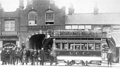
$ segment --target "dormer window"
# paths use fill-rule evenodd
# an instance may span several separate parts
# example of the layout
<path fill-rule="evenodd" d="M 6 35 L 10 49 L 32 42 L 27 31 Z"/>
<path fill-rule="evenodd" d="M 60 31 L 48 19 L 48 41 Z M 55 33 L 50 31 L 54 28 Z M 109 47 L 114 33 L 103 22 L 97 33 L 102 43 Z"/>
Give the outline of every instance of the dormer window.
<path fill-rule="evenodd" d="M 54 11 L 50 9 L 46 11 L 45 18 L 46 24 L 54 24 Z"/>
<path fill-rule="evenodd" d="M 37 12 L 34 10 L 33 10 L 29 12 L 28 15 L 28 25 L 31 26 L 37 25 Z"/>

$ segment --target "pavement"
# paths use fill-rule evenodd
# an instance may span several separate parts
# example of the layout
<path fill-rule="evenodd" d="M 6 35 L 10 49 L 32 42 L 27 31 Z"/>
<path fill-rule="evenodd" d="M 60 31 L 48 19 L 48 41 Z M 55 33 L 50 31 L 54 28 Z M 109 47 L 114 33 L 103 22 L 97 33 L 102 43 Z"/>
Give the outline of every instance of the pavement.
<path fill-rule="evenodd" d="M 0 64 L 0 68 L 3 69 L 10 69 L 8 68 L 13 69 L 102 69 L 100 68 L 105 69 L 112 69 L 110 68 L 115 69 L 120 69 L 120 67 L 113 67 L 115 66 L 111 67 L 103 67 L 105 66 L 100 67 L 96 66 L 97 67 L 93 66 L 46 66 L 48 65 L 42 66 L 38 66 L 34 65 L 36 66 L 26 65 L 28 66 L 24 65 L 3 65 L 1 66 Z"/>
<path fill-rule="evenodd" d="M 23 67 L 32 67 L 30 66 L 35 67 L 47 67 L 45 66 L 49 67 L 56 67 L 54 68 L 59 67 L 78 67 L 82 68 L 80 67 L 91 68 L 97 68 L 95 67 L 100 68 L 120 68 L 120 63 L 113 63 L 112 67 L 108 67 L 108 65 L 106 64 L 98 65 L 92 64 L 88 66 L 77 65 L 69 66 L 65 66 L 64 64 L 60 64 L 56 66 L 55 65 L 54 63 L 52 66 L 50 66 L 50 63 L 47 63 L 43 66 L 35 64 L 37 65 L 31 65 L 31 63 L 28 63 L 28 65 L 21 65 L 21 63 L 20 63 L 17 65 L 1 65 L 2 63 L 1 61 L 0 63 L 0 69 L 1 67 L 1 66 L 7 68 L 5 67 L 12 67 L 10 66 L 14 67 L 18 66 Z"/>

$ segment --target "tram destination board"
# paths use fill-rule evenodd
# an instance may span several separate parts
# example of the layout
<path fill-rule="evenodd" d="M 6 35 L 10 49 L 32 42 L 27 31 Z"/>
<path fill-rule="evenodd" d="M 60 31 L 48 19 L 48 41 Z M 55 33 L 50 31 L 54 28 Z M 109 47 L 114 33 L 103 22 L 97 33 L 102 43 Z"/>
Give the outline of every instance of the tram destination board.
<path fill-rule="evenodd" d="M 64 36 L 62 37 L 66 36 L 64 37 L 69 36 L 75 36 L 88 37 L 95 37 L 106 38 L 107 37 L 107 33 L 105 32 L 98 32 L 90 31 L 76 30 L 56 30 L 55 32 L 54 30 L 54 34 L 55 38 L 56 36 L 60 37 L 58 36 Z"/>

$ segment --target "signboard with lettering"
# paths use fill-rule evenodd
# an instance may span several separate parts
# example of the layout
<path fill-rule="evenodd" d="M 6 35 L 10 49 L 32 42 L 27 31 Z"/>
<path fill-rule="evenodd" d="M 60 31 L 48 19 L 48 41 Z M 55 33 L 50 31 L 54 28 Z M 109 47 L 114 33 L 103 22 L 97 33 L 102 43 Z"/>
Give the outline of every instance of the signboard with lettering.
<path fill-rule="evenodd" d="M 43 30 L 54 29 L 54 26 L 50 25 L 44 25 L 40 26 L 28 26 L 28 29 L 31 30 Z"/>
<path fill-rule="evenodd" d="M 102 32 L 96 32 L 98 31 L 94 32 L 96 31 L 90 31 L 76 30 L 55 30 L 54 32 L 54 36 L 83 36 L 87 37 L 85 36 L 94 37 L 100 37 L 101 38 L 107 36 L 107 34 Z"/>

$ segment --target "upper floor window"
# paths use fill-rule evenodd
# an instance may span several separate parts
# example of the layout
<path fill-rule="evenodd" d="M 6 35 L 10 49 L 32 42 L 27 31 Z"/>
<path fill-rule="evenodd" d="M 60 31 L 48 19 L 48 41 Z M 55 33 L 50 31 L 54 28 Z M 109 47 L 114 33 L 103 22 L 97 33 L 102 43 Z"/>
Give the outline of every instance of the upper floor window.
<path fill-rule="evenodd" d="M 79 25 L 79 29 L 84 30 L 85 28 L 85 26 L 83 25 Z"/>
<path fill-rule="evenodd" d="M 34 10 L 33 10 L 29 12 L 28 15 L 28 25 L 30 26 L 37 25 L 37 12 Z"/>
<path fill-rule="evenodd" d="M 102 27 L 100 26 L 93 26 L 93 30 L 96 31 L 101 31 L 102 29 Z"/>
<path fill-rule="evenodd" d="M 15 20 L 13 19 L 6 19 L 5 22 L 5 31 L 15 31 Z"/>
<path fill-rule="evenodd" d="M 85 30 L 90 30 L 91 29 L 91 25 L 85 25 Z"/>
<path fill-rule="evenodd" d="M 78 26 L 76 25 L 72 25 L 72 29 L 78 29 Z"/>
<path fill-rule="evenodd" d="M 71 29 L 73 27 L 71 25 L 67 25 L 66 27 L 65 25 L 65 29 Z"/>
<path fill-rule="evenodd" d="M 112 26 L 104 26 L 103 28 L 103 32 L 110 32 L 112 30 L 111 27 Z"/>
<path fill-rule="evenodd" d="M 46 11 L 45 18 L 46 24 L 54 24 L 54 11 L 50 9 Z"/>

